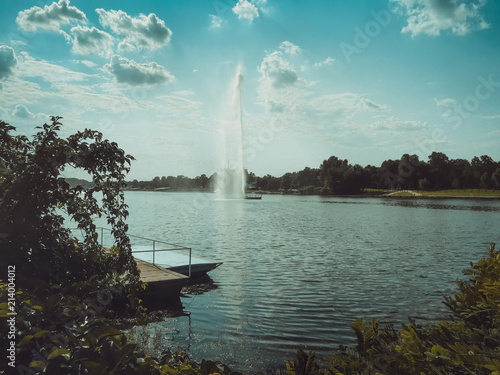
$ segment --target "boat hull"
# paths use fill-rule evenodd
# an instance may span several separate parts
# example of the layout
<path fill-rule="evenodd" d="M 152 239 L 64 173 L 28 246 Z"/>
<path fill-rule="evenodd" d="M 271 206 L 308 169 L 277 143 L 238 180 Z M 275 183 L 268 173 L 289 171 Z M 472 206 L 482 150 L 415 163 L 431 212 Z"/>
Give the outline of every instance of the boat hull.
<path fill-rule="evenodd" d="M 200 263 L 191 265 L 191 277 L 200 277 L 206 274 L 210 271 L 216 268 L 222 264 L 222 262 L 215 263 Z M 189 276 L 189 265 L 182 265 L 180 266 L 168 267 L 168 269 L 181 274 Z"/>

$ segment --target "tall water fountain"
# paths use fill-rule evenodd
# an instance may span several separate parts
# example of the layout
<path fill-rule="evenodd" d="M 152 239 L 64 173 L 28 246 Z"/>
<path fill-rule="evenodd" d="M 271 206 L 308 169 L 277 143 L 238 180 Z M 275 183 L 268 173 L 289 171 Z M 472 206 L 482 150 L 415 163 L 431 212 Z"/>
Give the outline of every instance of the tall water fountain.
<path fill-rule="evenodd" d="M 237 70 L 228 94 L 222 115 L 220 131 L 220 162 L 217 183 L 217 190 L 218 198 L 223 199 L 239 199 L 244 198 L 246 181 L 243 163 L 242 124 L 241 88 L 243 80 L 243 73 L 241 65 L 238 65 Z"/>

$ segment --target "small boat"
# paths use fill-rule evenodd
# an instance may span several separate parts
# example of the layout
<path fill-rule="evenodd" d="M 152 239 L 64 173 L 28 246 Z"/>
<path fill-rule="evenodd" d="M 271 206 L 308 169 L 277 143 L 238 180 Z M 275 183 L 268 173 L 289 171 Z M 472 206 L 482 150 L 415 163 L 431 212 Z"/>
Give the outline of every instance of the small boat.
<path fill-rule="evenodd" d="M 202 276 L 206 274 L 210 271 L 216 268 L 222 264 L 222 262 L 206 262 L 202 263 L 191 263 L 191 276 L 196 278 Z M 182 265 L 180 266 L 174 266 L 168 267 L 168 269 L 181 274 L 189 275 L 189 265 Z"/>
<path fill-rule="evenodd" d="M 245 195 L 245 199 L 249 199 L 260 200 L 262 199 L 262 194 L 260 193 L 250 193 Z"/>

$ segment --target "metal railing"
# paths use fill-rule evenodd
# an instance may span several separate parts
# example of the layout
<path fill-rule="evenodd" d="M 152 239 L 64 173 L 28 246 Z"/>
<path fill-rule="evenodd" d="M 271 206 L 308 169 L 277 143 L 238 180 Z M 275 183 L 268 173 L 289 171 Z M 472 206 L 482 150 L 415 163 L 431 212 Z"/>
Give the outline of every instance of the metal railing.
<path fill-rule="evenodd" d="M 128 237 L 152 242 L 151 243 L 152 247 L 153 248 L 144 250 L 132 250 L 132 254 L 141 253 L 152 253 L 152 264 L 157 266 L 155 257 L 156 253 L 160 252 L 171 251 L 187 251 L 189 260 L 188 265 L 188 277 L 191 277 L 192 255 L 192 249 L 181 245 L 174 244 L 159 240 L 157 240 L 135 235 L 127 234 Z M 105 231 L 112 233 L 112 229 L 102 227 L 98 227 L 97 230 L 100 230 L 100 243 L 101 247 L 104 247 L 104 235 Z M 157 249 L 158 244 L 162 245 L 166 245 L 170 248 L 163 248 Z M 73 228 L 70 230 L 79 230 L 74 228 Z"/>

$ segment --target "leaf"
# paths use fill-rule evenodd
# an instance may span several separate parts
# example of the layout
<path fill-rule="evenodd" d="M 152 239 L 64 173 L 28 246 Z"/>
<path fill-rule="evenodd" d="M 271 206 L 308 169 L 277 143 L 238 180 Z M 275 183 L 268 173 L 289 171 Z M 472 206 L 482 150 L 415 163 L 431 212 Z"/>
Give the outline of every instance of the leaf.
<path fill-rule="evenodd" d="M 65 348 L 55 348 L 48 356 L 48 358 L 49 360 L 53 358 L 57 357 L 61 355 L 68 354 L 70 353 L 70 350 Z"/>
<path fill-rule="evenodd" d="M 43 368 L 45 364 L 43 361 L 34 361 L 29 364 L 30 369 L 31 368 Z"/>
<path fill-rule="evenodd" d="M 27 344 L 33 339 L 33 335 L 27 335 L 25 336 L 24 336 L 18 345 L 21 347 Z"/>
<path fill-rule="evenodd" d="M 33 337 L 38 338 L 45 337 L 47 333 L 48 333 L 50 332 L 46 330 L 43 330 L 39 331 L 33 335 Z"/>
<path fill-rule="evenodd" d="M 122 335 L 123 333 L 122 331 L 116 328 L 112 327 L 106 327 L 103 332 L 102 331 L 98 337 L 98 340 L 100 340 L 103 338 L 110 336 L 118 335 Z"/>
<path fill-rule="evenodd" d="M 162 366 L 160 370 L 161 371 L 161 375 L 171 374 L 175 374 L 179 371 L 177 371 L 171 367 L 167 364 L 166 364 Z"/>

